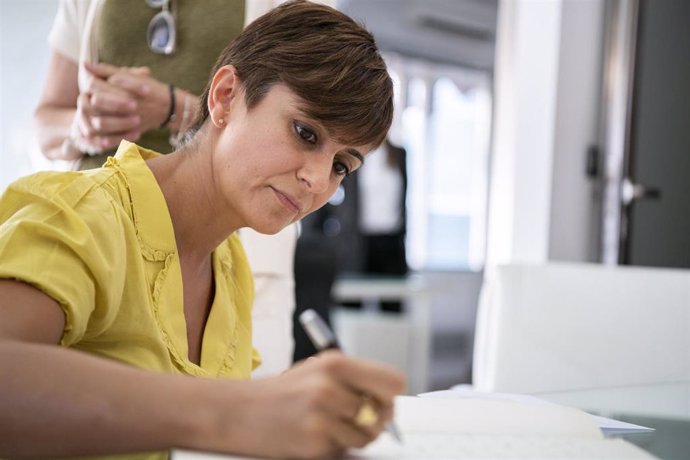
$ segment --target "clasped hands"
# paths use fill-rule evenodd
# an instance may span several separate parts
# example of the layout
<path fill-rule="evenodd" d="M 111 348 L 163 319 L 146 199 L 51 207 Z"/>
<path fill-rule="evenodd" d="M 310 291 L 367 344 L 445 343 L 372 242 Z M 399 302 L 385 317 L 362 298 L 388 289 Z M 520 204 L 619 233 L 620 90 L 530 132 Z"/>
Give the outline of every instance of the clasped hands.
<path fill-rule="evenodd" d="M 149 67 L 120 67 L 103 63 L 91 64 L 86 62 L 84 66 L 89 73 L 88 84 L 81 89 L 77 101 L 76 111 L 70 131 L 70 138 L 75 147 L 85 153 L 96 154 L 116 147 L 123 138 L 135 142 L 143 133 L 160 126 L 166 119 L 170 105 L 170 96 L 168 85 L 151 77 Z"/>

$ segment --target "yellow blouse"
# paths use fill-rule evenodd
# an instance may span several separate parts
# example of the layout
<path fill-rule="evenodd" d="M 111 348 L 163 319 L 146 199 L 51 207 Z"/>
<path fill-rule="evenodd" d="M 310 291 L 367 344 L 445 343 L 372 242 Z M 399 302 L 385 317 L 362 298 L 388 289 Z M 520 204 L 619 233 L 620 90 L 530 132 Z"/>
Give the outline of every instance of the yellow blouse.
<path fill-rule="evenodd" d="M 204 333 L 200 366 L 188 360 L 181 271 L 172 224 L 162 192 L 144 160 L 158 155 L 123 140 L 115 157 L 111 157 L 101 169 L 78 172 L 43 172 L 21 179 L 9 186 L 0 201 L 0 278 L 17 279 L 35 286 L 59 302 L 66 316 L 66 326 L 60 345 L 81 350 L 146 369 L 211 377 L 249 378 L 251 370 L 258 365 L 258 355 L 252 349 L 251 307 L 253 300 L 253 284 L 248 264 L 239 239 L 234 234 L 215 250 L 213 256 L 215 296 Z"/>

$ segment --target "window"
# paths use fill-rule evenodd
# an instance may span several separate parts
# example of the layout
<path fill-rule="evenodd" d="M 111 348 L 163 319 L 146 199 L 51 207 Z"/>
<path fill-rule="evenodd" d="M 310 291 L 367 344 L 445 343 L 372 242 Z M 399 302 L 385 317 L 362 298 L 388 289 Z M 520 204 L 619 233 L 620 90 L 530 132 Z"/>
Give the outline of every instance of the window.
<path fill-rule="evenodd" d="M 408 262 L 413 269 L 481 270 L 484 263 L 491 113 L 490 74 L 467 69 L 441 67 L 401 58 L 387 56 L 396 87 L 396 108 L 399 112 L 391 135 L 398 142 L 405 146 L 408 152 L 407 239 Z"/>

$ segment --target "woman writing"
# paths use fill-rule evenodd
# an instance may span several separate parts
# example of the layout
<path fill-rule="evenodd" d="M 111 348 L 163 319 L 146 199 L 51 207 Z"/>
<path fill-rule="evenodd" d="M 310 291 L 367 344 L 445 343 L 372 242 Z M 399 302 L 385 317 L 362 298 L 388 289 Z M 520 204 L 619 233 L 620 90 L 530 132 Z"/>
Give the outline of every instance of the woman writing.
<path fill-rule="evenodd" d="M 282 1 L 278 0 L 74 0 L 61 0 L 49 37 L 51 55 L 41 99 L 35 113 L 35 133 L 45 157 L 72 160 L 74 169 L 90 169 L 99 167 L 113 154 L 122 139 L 133 141 L 142 147 L 165 153 L 172 152 L 196 118 L 198 99 L 206 84 L 216 59 L 231 39 L 240 33 L 244 26 Z M 262 235 L 249 228 L 240 229 L 239 235 L 252 270 L 255 289 L 253 309 L 253 345 L 261 353 L 261 365 L 253 371 L 252 376 L 278 375 L 290 366 L 293 357 L 292 318 L 295 305 L 293 267 L 298 225 L 290 225 L 276 235 Z M 336 0 L 322 0 L 318 2 L 333 6 Z M 155 29 L 163 32 L 159 36 L 147 33 Z"/>
<path fill-rule="evenodd" d="M 163 156 L 124 141 L 102 169 L 79 172 L 37 174 L 11 184 L 0 202 L 0 388 L 0 457 L 29 457 L 130 454 L 128 458 L 165 458 L 169 448 L 178 447 L 274 457 L 324 457 L 372 441 L 392 415 L 393 396 L 403 390 L 402 376 L 387 367 L 348 358 L 334 352 L 300 364 L 280 376 L 246 382 L 255 362 L 251 344 L 252 278 L 236 231 L 246 226 L 271 235 L 324 205 L 344 177 L 360 167 L 367 153 L 383 141 L 392 117 L 392 84 L 371 36 L 346 16 L 325 6 L 299 1 L 284 4 L 255 21 L 222 52 L 203 95 L 193 138 L 176 152 Z M 375 424 L 363 427 L 354 422 L 365 394 L 372 398 L 379 415 Z"/>

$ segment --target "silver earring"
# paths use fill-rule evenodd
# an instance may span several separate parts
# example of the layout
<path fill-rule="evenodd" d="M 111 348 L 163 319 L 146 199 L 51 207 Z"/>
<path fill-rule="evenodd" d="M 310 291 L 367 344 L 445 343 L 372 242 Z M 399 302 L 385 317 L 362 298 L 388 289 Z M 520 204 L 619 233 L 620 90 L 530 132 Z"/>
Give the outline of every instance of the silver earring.
<path fill-rule="evenodd" d="M 221 117 L 218 121 L 219 124 L 222 125 L 224 124 L 224 119 L 222 118 Z"/>

